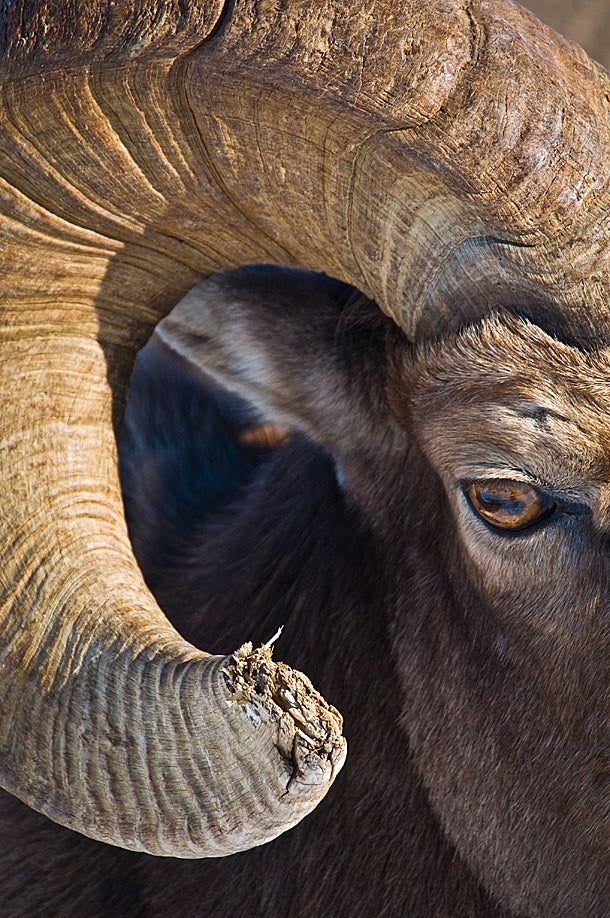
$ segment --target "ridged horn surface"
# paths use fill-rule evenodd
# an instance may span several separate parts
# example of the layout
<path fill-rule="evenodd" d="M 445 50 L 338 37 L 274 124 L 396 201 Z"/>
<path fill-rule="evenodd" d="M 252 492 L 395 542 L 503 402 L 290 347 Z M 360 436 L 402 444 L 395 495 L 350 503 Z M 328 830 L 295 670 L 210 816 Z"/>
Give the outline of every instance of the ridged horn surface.
<path fill-rule="evenodd" d="M 161 317 L 201 275 L 248 262 L 298 263 L 346 279 L 370 295 L 411 335 L 436 334 L 499 306 L 514 307 L 582 344 L 608 339 L 609 221 L 609 82 L 608 74 L 521 9 L 506 2 L 355 0 L 317 3 L 240 0 L 233 2 L 84 2 L 15 0 L 0 13 L 2 135 L 0 139 L 0 489 L 2 501 L 0 595 L 0 784 L 61 823 L 112 843 L 163 854 L 195 856 L 224 854 L 263 842 L 298 821 L 325 794 L 344 754 L 339 717 L 301 677 L 248 647 L 225 659 L 208 657 L 179 638 L 146 592 L 128 544 L 117 479 L 115 433 L 135 352 Z"/>

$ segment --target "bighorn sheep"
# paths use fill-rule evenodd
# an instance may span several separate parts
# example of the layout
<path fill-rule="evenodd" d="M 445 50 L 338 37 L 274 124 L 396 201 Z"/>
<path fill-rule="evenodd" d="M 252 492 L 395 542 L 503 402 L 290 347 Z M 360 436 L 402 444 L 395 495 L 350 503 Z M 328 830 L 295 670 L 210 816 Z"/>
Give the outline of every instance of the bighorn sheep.
<path fill-rule="evenodd" d="M 608 339 L 610 157 L 607 112 L 610 84 L 607 73 L 517 7 L 501 0 L 409 0 L 399 6 L 384 0 L 279 5 L 261 0 L 117 3 L 15 0 L 0 12 L 3 134 L 0 143 L 1 284 L 0 481 L 3 511 L 0 622 L 0 784 L 54 821 L 101 840 L 140 851 L 188 856 L 228 853 L 271 838 L 294 824 L 325 795 L 345 751 L 335 711 L 290 669 L 273 668 L 263 653 L 233 662 L 197 651 L 169 625 L 143 584 L 128 541 L 118 483 L 115 439 L 134 353 L 158 320 L 202 275 L 247 262 L 298 263 L 349 281 L 377 301 L 412 341 L 451 333 L 499 309 L 520 314 L 572 345 L 594 354 Z M 507 877 L 484 842 L 466 854 L 489 889 L 509 896 L 524 877 Z M 459 813 L 456 782 L 447 787 L 443 820 L 460 850 L 478 813 Z M 597 816 L 579 858 L 592 877 L 603 859 Z M 605 750 L 597 721 L 604 672 L 590 691 L 589 750 Z M 583 832 L 584 799 L 568 800 L 577 840 Z M 526 885 L 532 903 L 544 900 L 542 867 Z M 294 717 L 279 704 L 285 687 L 298 693 Z M 518 756 L 541 736 L 533 732 L 505 752 Z M 408 699 L 416 708 L 444 700 L 442 683 L 435 696 Z M 432 427 L 419 444 L 435 468 Z M 569 778 L 561 755 L 551 797 Z M 129 870 L 130 855 L 107 850 L 119 870 Z M 565 733 L 583 748 L 566 707 Z M 261 670 L 269 675 L 263 697 L 254 697 Z M 586 592 L 585 626 L 594 614 L 593 594 Z M 567 896 L 566 871 L 557 878 L 557 896 Z M 604 897 L 603 886 L 589 894 L 593 910 Z M 427 734 L 411 740 L 425 759 Z M 561 633 L 554 624 L 533 649 Z M 390 666 L 382 651 L 369 665 Z M 599 558 L 599 545 L 587 554 L 591 565 Z"/>
<path fill-rule="evenodd" d="M 395 916 L 606 916 L 610 905 L 609 812 L 604 802 L 608 776 L 607 530 L 608 448 L 604 410 L 610 395 L 610 349 L 586 352 L 558 341 L 530 322 L 507 314 L 487 318 L 438 343 L 414 348 L 376 308 L 327 278 L 276 268 L 254 268 L 214 278 L 193 289 L 158 329 L 163 341 L 230 388 L 254 401 L 263 417 L 306 433 L 327 449 L 296 434 L 270 458 L 239 446 L 244 409 L 196 380 L 157 350 L 147 354 L 135 377 L 122 448 L 123 474 L 132 538 L 148 582 L 181 633 L 220 652 L 245 629 L 260 642 L 284 623 L 283 648 L 342 706 L 350 748 L 350 767 L 324 806 L 275 844 L 222 861 L 168 863 L 133 854 L 131 877 L 115 852 L 95 850 L 104 890 L 110 881 L 122 914 L 243 915 Z M 44 842 L 53 877 L 68 844 L 75 869 L 98 846 L 57 829 Z"/>

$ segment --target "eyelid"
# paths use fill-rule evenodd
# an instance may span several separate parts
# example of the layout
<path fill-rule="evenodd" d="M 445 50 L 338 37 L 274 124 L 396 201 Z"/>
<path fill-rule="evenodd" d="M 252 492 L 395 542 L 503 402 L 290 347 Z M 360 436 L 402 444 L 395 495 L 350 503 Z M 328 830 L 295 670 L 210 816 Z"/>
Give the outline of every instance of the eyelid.
<path fill-rule="evenodd" d="M 517 481 L 538 488 L 543 488 L 549 490 L 554 490 L 553 486 L 548 482 L 542 480 L 535 475 L 521 468 L 516 468 L 508 466 L 495 466 L 487 464 L 477 465 L 473 464 L 461 470 L 460 481 L 494 480 L 507 481 Z"/>
<path fill-rule="evenodd" d="M 486 480 L 515 481 L 545 492 L 559 503 L 590 506 L 585 496 L 587 492 L 583 488 L 569 487 L 563 487 L 545 478 L 540 477 L 523 469 L 506 466 L 496 466 L 486 464 L 471 465 L 461 470 L 462 474 L 454 481 L 457 489 L 476 481 Z M 589 499 L 591 499 L 591 492 L 589 491 Z"/>

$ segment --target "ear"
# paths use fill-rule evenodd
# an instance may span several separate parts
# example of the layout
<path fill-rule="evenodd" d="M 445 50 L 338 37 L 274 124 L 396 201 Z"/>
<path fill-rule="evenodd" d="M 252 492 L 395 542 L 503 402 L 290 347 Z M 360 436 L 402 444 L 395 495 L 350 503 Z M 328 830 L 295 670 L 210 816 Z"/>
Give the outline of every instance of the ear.
<path fill-rule="evenodd" d="M 192 289 L 158 327 L 158 334 L 167 345 L 253 404 L 267 420 L 300 430 L 324 444 L 335 456 L 354 443 L 376 436 L 380 424 L 387 423 L 389 415 L 385 393 L 387 328 L 391 323 L 375 305 L 344 284 L 322 275 L 287 268 L 256 266 L 211 277 Z"/>

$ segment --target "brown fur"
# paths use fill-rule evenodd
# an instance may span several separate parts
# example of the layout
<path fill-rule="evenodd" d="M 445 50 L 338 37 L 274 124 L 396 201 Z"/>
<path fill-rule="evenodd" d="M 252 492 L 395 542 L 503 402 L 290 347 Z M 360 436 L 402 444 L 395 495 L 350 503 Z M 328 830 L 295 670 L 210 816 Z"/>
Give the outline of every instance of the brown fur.
<path fill-rule="evenodd" d="M 268 449 L 275 449 L 285 444 L 287 440 L 287 433 L 286 429 L 278 425 L 272 424 L 261 424 L 254 426 L 248 427 L 241 431 L 238 437 L 238 442 L 244 446 L 258 446 Z"/>
<path fill-rule="evenodd" d="M 110 849 L 69 833 L 4 796 L 0 841 L 0 902 L 7 915 L 107 915 L 243 916 L 473 918 L 605 918 L 610 912 L 609 662 L 608 555 L 610 448 L 604 420 L 610 392 L 610 363 L 604 353 L 583 354 L 516 317 L 492 317 L 446 341 L 415 349 L 369 304 L 348 305 L 345 288 L 322 278 L 278 269 L 251 269 L 211 281 L 160 330 L 187 357 L 258 406 L 254 418 L 243 404 L 191 377 L 161 352 L 142 361 L 128 412 L 121 468 L 132 537 L 146 577 L 167 613 L 188 639 L 224 653 L 246 639 L 265 640 L 285 624 L 275 655 L 304 670 L 344 715 L 349 760 L 325 801 L 299 826 L 268 846 L 218 861 L 167 861 Z M 476 518 L 463 495 L 463 480 L 491 475 L 531 480 L 555 491 L 561 509 L 543 525 L 515 534 L 501 535 Z M 244 425 L 266 421 L 301 430 L 275 451 L 238 445 Z"/>

